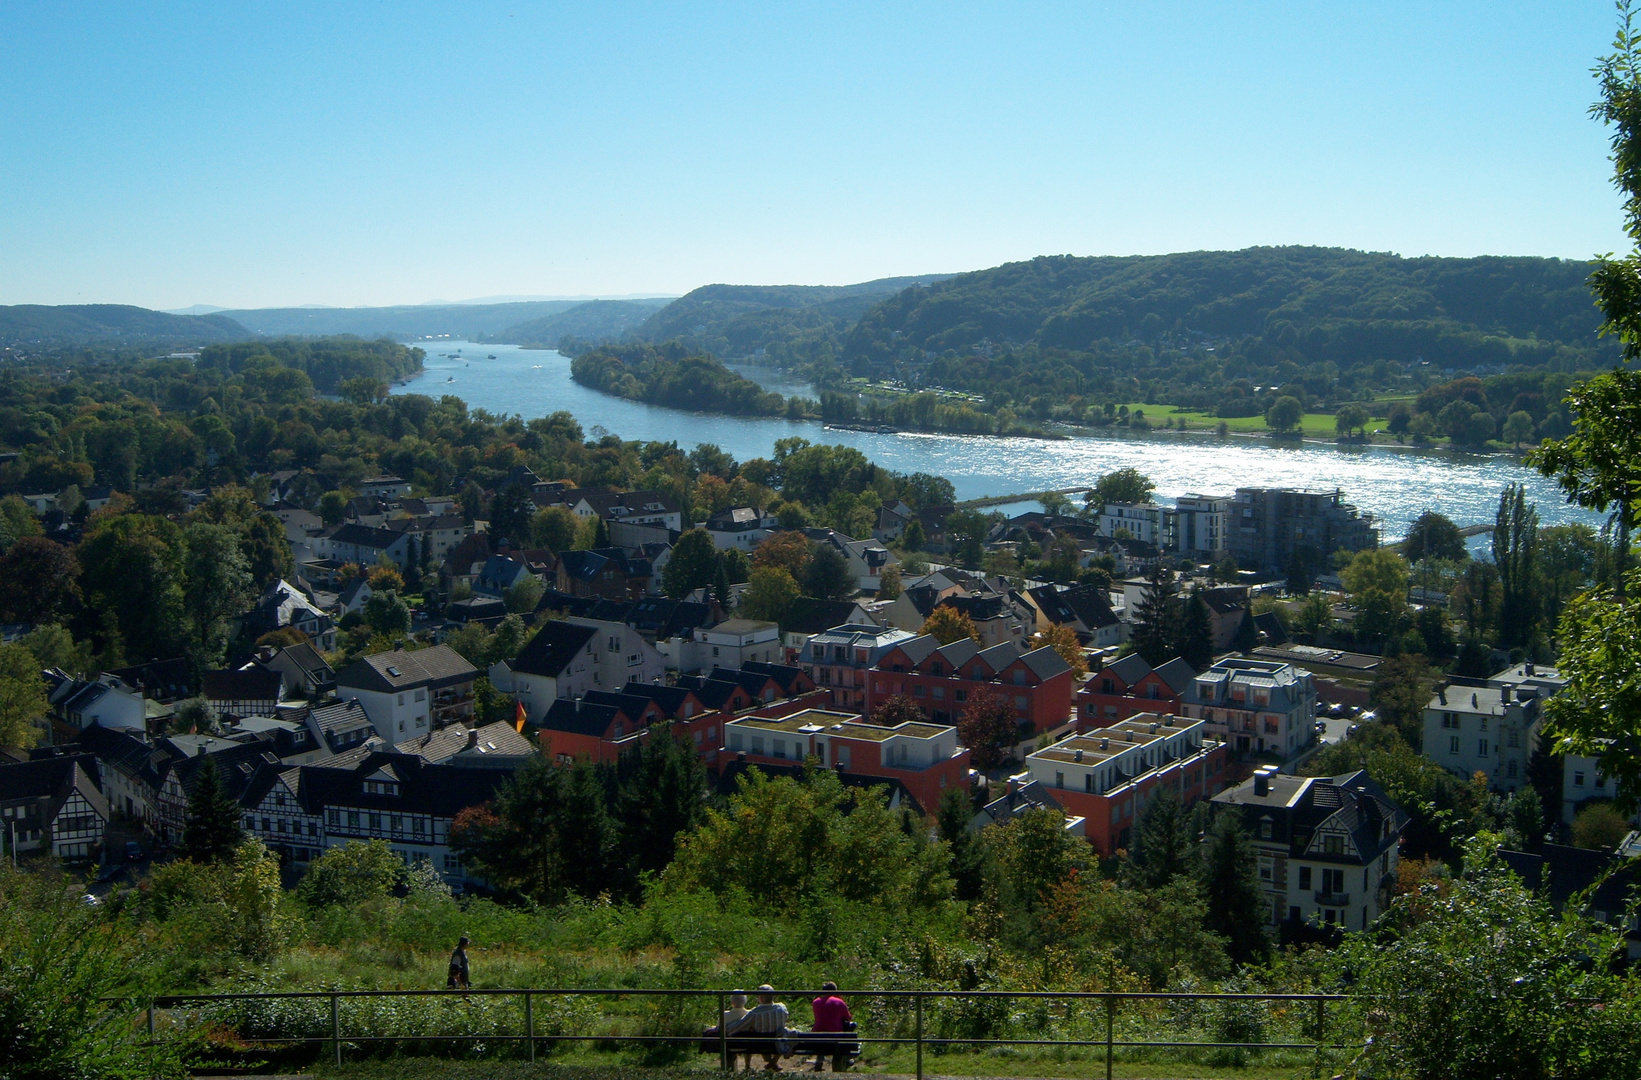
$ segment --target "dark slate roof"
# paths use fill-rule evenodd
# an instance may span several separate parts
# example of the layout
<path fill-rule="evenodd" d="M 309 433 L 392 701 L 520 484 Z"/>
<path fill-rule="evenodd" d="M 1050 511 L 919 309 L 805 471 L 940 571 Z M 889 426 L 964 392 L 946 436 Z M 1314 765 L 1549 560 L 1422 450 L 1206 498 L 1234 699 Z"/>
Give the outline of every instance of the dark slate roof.
<path fill-rule="evenodd" d="M 946 645 L 939 647 L 938 651 L 942 660 L 954 670 L 966 663 L 981 652 L 980 644 L 968 637 L 963 637 Z"/>
<path fill-rule="evenodd" d="M 464 809 L 490 801 L 510 774 L 510 770 L 449 764 L 430 764 L 413 755 L 378 750 L 343 768 L 332 762 L 303 767 L 303 793 L 313 813 L 330 804 L 451 818 Z M 364 792 L 363 781 L 388 768 L 400 779 L 400 793 L 396 796 Z"/>
<path fill-rule="evenodd" d="M 1537 853 L 1500 850 L 1499 855 L 1510 869 L 1534 892 L 1545 894 L 1554 908 L 1561 909 L 1571 896 L 1586 889 L 1624 860 L 1613 852 L 1582 849 L 1546 843 Z M 1605 912 L 1615 923 L 1619 913 L 1625 910 L 1630 894 L 1641 882 L 1641 873 L 1633 866 L 1622 866 L 1595 891 L 1589 907 Z"/>
<path fill-rule="evenodd" d="M 746 531 L 758 528 L 761 516 L 757 508 L 745 506 L 727 508 L 712 515 L 707 520 L 706 525 L 709 530 L 725 532 L 730 531 Z"/>
<path fill-rule="evenodd" d="M 1043 646 L 1026 652 L 1020 656 L 1020 660 L 1040 679 L 1047 679 L 1071 670 L 1070 664 L 1051 646 Z"/>
<path fill-rule="evenodd" d="M 1208 607 L 1219 614 L 1228 614 L 1233 611 L 1246 609 L 1247 603 L 1246 595 L 1243 590 L 1231 588 L 1202 589 L 1197 593 Z"/>
<path fill-rule="evenodd" d="M 1182 695 L 1199 673 L 1182 657 L 1176 657 L 1155 669 L 1156 673 L 1176 695 Z"/>
<path fill-rule="evenodd" d="M 310 645 L 305 642 L 282 648 L 281 654 L 292 661 L 301 671 L 317 682 L 326 682 L 334 678 L 334 672 L 320 654 Z"/>
<path fill-rule="evenodd" d="M 557 699 L 548 710 L 539 725 L 542 730 L 554 731 L 598 737 L 603 735 L 618 716 L 623 714 L 622 710 L 613 705 L 567 699 Z"/>
<path fill-rule="evenodd" d="M 554 588 L 546 590 L 535 608 L 536 612 L 562 611 L 570 615 L 585 616 L 602 601 L 599 597 L 578 597 Z"/>
<path fill-rule="evenodd" d="M 360 658 L 337 674 L 338 688 L 351 688 L 382 692 L 390 692 L 415 687 L 438 687 L 468 681 L 477 675 L 477 669 L 458 653 L 444 645 L 436 645 L 426 649 L 414 651 L 396 650 Z"/>
<path fill-rule="evenodd" d="M 791 696 L 795 685 L 804 677 L 804 673 L 800 667 L 757 661 L 748 661 L 742 664 L 742 670 L 773 678 L 787 696 Z"/>
<path fill-rule="evenodd" d="M 560 566 L 568 577 L 585 581 L 593 581 L 612 560 L 608 557 L 594 550 L 576 550 L 563 553 L 560 558 Z"/>
<path fill-rule="evenodd" d="M 681 676 L 676 681 L 677 685 L 693 691 L 706 708 L 713 710 L 723 710 L 734 693 L 740 687 L 738 682 L 697 676 Z"/>
<path fill-rule="evenodd" d="M 855 602 L 843 600 L 830 600 L 812 597 L 800 597 L 792 606 L 782 624 L 783 631 L 791 633 L 817 634 L 836 626 L 849 622 L 854 616 Z"/>
<path fill-rule="evenodd" d="M 311 714 L 314 723 L 326 736 L 349 734 L 364 729 L 374 729 L 362 705 L 355 698 L 313 708 Z"/>
<path fill-rule="evenodd" d="M 157 787 L 162 778 L 162 770 L 167 756 L 143 740 L 123 730 L 103 727 L 96 723 L 82 729 L 73 745 L 82 752 L 92 755 L 100 762 L 129 774 L 142 777 L 150 786 Z"/>
<path fill-rule="evenodd" d="M 403 539 L 403 534 L 390 529 L 378 528 L 349 522 L 338 527 L 329 537 L 330 542 L 382 549 L 388 549 Z"/>
<path fill-rule="evenodd" d="M 1287 642 L 1290 635 L 1273 610 L 1252 616 L 1256 631 L 1265 634 L 1265 644 L 1275 645 Z"/>
<path fill-rule="evenodd" d="M 1092 631 L 1115 623 L 1119 620 L 1110 607 L 1109 598 L 1104 589 L 1094 585 L 1083 585 L 1058 591 L 1052 586 L 1042 586 L 1029 590 L 1029 595 L 1048 619 L 1057 624 L 1080 622 Z"/>
<path fill-rule="evenodd" d="M 953 595 L 943 598 L 935 605 L 950 607 L 968 616 L 971 620 L 984 621 L 1002 617 L 1008 613 L 1002 596 L 994 594 L 970 596 Z"/>
<path fill-rule="evenodd" d="M 508 665 L 513 671 L 544 677 L 558 677 L 576 654 L 582 650 L 597 633 L 596 628 L 557 620 L 547 621 Z"/>
<path fill-rule="evenodd" d="M 1134 686 L 1154 670 L 1148 662 L 1138 653 L 1131 653 L 1108 664 L 1106 669 L 1111 671 L 1112 675 L 1130 687 Z"/>
<path fill-rule="evenodd" d="M 77 789 L 106 820 L 109 806 L 100 789 L 100 771 L 97 759 L 88 753 L 51 757 L 10 764 L 0 764 L 0 801 L 47 798 L 51 800 L 53 812 Z"/>
<path fill-rule="evenodd" d="M 128 684 L 140 688 L 144 696 L 166 702 L 191 696 L 195 684 L 188 660 L 180 658 L 149 662 L 108 672 Z"/>
<path fill-rule="evenodd" d="M 629 682 L 622 688 L 621 693 L 652 701 L 672 718 L 678 718 L 686 699 L 692 692 L 690 688 L 647 683 Z"/>
<path fill-rule="evenodd" d="M 202 693 L 205 698 L 216 701 L 245 700 L 269 701 L 279 699 L 281 680 L 279 673 L 258 665 L 249 665 L 241 669 L 220 669 L 205 672 L 202 678 Z"/>
<path fill-rule="evenodd" d="M 1406 823 L 1407 817 L 1362 770 L 1334 777 L 1298 777 L 1279 773 L 1270 777 L 1267 796 L 1255 795 L 1255 781 L 1250 779 L 1213 797 L 1215 806 L 1240 806 L 1248 828 L 1269 817 L 1275 840 L 1287 843 L 1292 856 L 1326 860 L 1331 857 L 1306 850 L 1321 824 L 1332 820 L 1350 834 L 1364 861 L 1377 857 L 1383 849 L 1396 842 L 1395 835 Z M 1387 817 L 1393 823 L 1393 835 L 1387 839 L 1380 834 Z M 1360 861 L 1348 853 L 1335 859 L 1348 863 Z"/>
<path fill-rule="evenodd" d="M 979 650 L 974 654 L 983 665 L 992 672 L 1000 672 L 1021 656 L 1020 651 L 1012 642 L 1004 642 L 991 647 Z M 961 641 L 953 644 L 960 645 Z"/>
<path fill-rule="evenodd" d="M 479 619 L 502 617 L 506 615 L 505 601 L 498 597 L 475 595 L 459 600 L 453 601 L 446 605 L 445 614 L 447 620 L 464 623 Z"/>

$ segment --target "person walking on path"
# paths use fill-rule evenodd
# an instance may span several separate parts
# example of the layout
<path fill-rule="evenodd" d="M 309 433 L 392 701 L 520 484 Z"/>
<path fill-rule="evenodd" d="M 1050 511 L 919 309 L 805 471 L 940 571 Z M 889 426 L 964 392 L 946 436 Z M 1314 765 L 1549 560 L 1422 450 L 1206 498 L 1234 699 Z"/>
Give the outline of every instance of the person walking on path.
<path fill-rule="evenodd" d="M 470 990 L 470 971 L 466 948 L 471 941 L 467 936 L 461 936 L 455 949 L 451 955 L 448 968 L 447 989 Z"/>
<path fill-rule="evenodd" d="M 847 1030 L 845 1025 L 852 1020 L 852 1015 L 846 1003 L 836 995 L 837 987 L 833 981 L 826 981 L 822 987 L 822 995 L 812 1000 L 813 1032 L 843 1032 Z M 848 1054 L 840 1048 L 832 1054 L 832 1067 L 834 1072 L 846 1071 L 850 1066 Z M 823 1071 L 824 1054 L 817 1054 L 812 1071 Z"/>

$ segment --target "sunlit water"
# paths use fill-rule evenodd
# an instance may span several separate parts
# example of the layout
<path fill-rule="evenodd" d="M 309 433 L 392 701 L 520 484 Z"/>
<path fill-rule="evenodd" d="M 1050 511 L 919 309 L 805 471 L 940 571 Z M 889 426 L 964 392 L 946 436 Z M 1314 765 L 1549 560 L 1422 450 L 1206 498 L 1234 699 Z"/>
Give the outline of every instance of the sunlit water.
<path fill-rule="evenodd" d="M 591 436 L 597 427 L 627 439 L 674 440 L 683 448 L 713 442 L 741 461 L 770 454 L 775 440 L 791 436 L 855 447 L 876 463 L 903 472 L 921 471 L 948 477 L 961 499 L 1085 485 L 1114 469 L 1132 465 L 1151 477 L 1164 498 L 1191 492 L 1229 495 L 1238 485 L 1343 489 L 1351 503 L 1380 519 L 1386 540 L 1400 537 L 1418 513 L 1435 508 L 1463 525 L 1492 521 L 1502 487 L 1523 481 L 1545 525 L 1578 521 L 1600 524 L 1597 516 L 1566 504 L 1554 483 L 1508 458 L 1394 447 L 1339 448 L 1329 444 L 1275 445 L 1263 439 L 1196 434 L 1104 435 L 1060 441 L 912 433 L 882 434 L 829 430 L 819 423 L 702 414 L 641 404 L 587 389 L 569 379 L 569 359 L 555 352 L 458 341 L 417 341 L 427 352 L 425 371 L 394 393 L 455 394 L 473 408 L 534 418 L 562 409 L 571 412 Z M 741 367 L 742 372 L 778 393 L 808 392 L 808 388 L 770 369 Z"/>

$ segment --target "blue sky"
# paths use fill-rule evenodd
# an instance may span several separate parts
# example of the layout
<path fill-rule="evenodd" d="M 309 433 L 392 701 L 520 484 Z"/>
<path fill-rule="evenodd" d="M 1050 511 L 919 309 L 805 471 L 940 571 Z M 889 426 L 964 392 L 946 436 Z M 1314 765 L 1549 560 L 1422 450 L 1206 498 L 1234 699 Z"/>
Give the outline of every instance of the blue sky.
<path fill-rule="evenodd" d="M 1044 253 L 1115 254 L 1304 243 L 1418 254 L 1528 254 L 1582 257 L 1624 247 L 1602 129 L 1586 116 L 1596 88 L 1588 70 L 1613 37 L 1614 13 L 1606 0 L 1529 3 L 948 3 L 552 4 L 420 3 L 4 4 L 0 18 L 0 303 L 125 302 L 157 307 L 388 304 L 506 294 L 676 294 L 705 283 L 842 283 L 898 274 L 973 269 Z"/>

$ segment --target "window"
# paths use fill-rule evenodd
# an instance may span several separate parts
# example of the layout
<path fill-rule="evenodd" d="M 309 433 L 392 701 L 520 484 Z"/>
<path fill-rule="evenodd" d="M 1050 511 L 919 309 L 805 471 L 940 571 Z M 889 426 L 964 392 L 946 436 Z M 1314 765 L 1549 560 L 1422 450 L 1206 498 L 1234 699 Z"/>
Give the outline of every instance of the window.
<path fill-rule="evenodd" d="M 1441 725 L 1443 729 L 1457 729 L 1459 726 L 1459 719 L 1456 713 L 1450 712 L 1443 712 L 1441 716 Z"/>
<path fill-rule="evenodd" d="M 926 696 L 926 688 L 921 684 L 915 684 L 913 687 L 913 696 L 917 698 L 922 698 Z"/>
<path fill-rule="evenodd" d="M 762 755 L 764 749 L 762 736 L 755 735 L 751 737 L 751 753 Z"/>
<path fill-rule="evenodd" d="M 406 701 L 405 696 L 402 692 L 397 695 L 397 704 L 401 706 L 405 704 Z"/>
<path fill-rule="evenodd" d="M 1029 697 L 1022 695 L 1016 695 L 1014 698 L 1014 705 L 1017 710 L 1026 710 L 1029 706 Z"/>
<path fill-rule="evenodd" d="M 1298 869 L 1298 889 L 1307 891 L 1312 888 L 1312 867 L 1308 866 L 1300 866 Z"/>
<path fill-rule="evenodd" d="M 356 811 L 349 811 L 347 815 L 348 823 L 349 828 L 357 828 L 360 823 L 360 814 Z"/>
<path fill-rule="evenodd" d="M 1063 789 L 1065 785 L 1064 782 L 1064 773 L 1057 771 L 1055 775 L 1055 784 L 1056 788 Z"/>
<path fill-rule="evenodd" d="M 786 745 L 784 740 L 775 738 L 772 742 L 772 751 L 774 757 L 784 759 L 786 756 Z"/>
<path fill-rule="evenodd" d="M 1322 890 L 1325 895 L 1338 897 L 1344 893 L 1344 870 L 1339 868 L 1322 868 Z"/>
<path fill-rule="evenodd" d="M 1258 875 L 1260 879 L 1265 882 L 1272 882 L 1274 874 L 1274 867 L 1273 860 L 1268 856 L 1261 856 L 1258 860 Z"/>
<path fill-rule="evenodd" d="M 1330 855 L 1338 855 L 1343 854 L 1344 849 L 1343 838 L 1338 835 L 1329 835 L 1324 837 L 1324 852 Z"/>
<path fill-rule="evenodd" d="M 1487 756 L 1489 751 L 1489 744 L 1487 739 L 1480 739 L 1478 742 L 1478 753 L 1482 756 Z"/>
<path fill-rule="evenodd" d="M 424 832 L 424 820 L 418 817 L 412 820 L 412 833 L 419 838 Z"/>
<path fill-rule="evenodd" d="M 1272 838 L 1273 832 L 1272 824 L 1269 820 L 1260 822 L 1260 835 L 1262 839 L 1268 839 Z"/>
<path fill-rule="evenodd" d="M 1585 786 L 1585 773 L 1582 771 L 1575 771 L 1574 776 L 1574 786 L 1579 787 Z"/>
<path fill-rule="evenodd" d="M 1460 753 L 1460 741 L 1459 736 L 1450 736 L 1449 747 L 1449 753 L 1456 756 Z"/>

